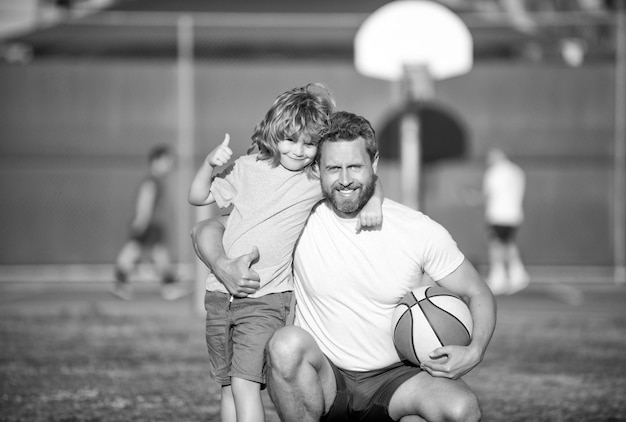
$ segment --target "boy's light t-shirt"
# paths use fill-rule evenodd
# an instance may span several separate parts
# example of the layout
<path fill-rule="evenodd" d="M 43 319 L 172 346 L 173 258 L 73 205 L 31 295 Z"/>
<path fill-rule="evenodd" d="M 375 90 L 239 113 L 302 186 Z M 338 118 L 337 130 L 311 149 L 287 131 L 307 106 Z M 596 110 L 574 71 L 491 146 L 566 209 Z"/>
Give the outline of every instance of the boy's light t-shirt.
<path fill-rule="evenodd" d="M 293 290 L 292 267 L 293 250 L 313 206 L 322 199 L 321 187 L 319 179 L 310 177 L 303 171 L 296 172 L 290 171 L 281 166 L 271 167 L 270 162 L 258 160 L 256 155 L 246 155 L 237 159 L 233 165 L 214 178 L 211 189 L 217 205 L 222 208 L 233 205 L 233 209 L 228 219 L 223 239 L 226 254 L 230 257 L 235 257 L 250 253 L 255 245 L 259 248 L 260 260 L 251 267 L 261 276 L 261 289 L 248 297 L 260 297 L 268 294 Z M 207 290 L 227 292 L 223 285 L 211 274 L 207 280 Z"/>

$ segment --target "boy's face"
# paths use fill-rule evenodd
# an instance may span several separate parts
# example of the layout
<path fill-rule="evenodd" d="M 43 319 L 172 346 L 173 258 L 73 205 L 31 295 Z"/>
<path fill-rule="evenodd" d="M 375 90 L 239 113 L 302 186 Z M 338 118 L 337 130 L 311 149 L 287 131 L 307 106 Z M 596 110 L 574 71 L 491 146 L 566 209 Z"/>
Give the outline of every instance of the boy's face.
<path fill-rule="evenodd" d="M 317 144 L 307 136 L 294 137 L 296 136 L 278 141 L 277 146 L 280 156 L 280 164 L 289 171 L 300 171 L 309 165 L 314 161 L 317 151 Z"/>
<path fill-rule="evenodd" d="M 353 141 L 325 142 L 322 146 L 322 152 L 319 165 L 320 169 L 320 176 L 323 194 L 330 202 L 336 214 L 343 218 L 351 218 L 356 216 L 374 193 L 376 177 L 377 159 L 372 162 L 367 152 L 364 138 L 359 138 Z"/>

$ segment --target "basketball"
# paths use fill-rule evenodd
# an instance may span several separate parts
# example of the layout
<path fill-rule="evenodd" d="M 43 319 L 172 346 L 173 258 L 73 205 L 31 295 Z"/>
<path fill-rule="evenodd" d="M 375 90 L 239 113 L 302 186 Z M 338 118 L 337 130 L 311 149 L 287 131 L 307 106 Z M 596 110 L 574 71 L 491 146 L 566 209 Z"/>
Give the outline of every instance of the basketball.
<path fill-rule="evenodd" d="M 419 365 L 426 360 L 430 360 L 429 355 L 436 348 L 448 345 L 458 345 L 465 346 L 470 343 L 473 326 L 472 318 L 469 308 L 461 298 L 446 289 L 435 285 L 417 288 L 408 293 L 399 303 L 394 311 L 393 318 L 393 339 L 395 347 L 401 359 L 410 361 L 414 364 Z"/>

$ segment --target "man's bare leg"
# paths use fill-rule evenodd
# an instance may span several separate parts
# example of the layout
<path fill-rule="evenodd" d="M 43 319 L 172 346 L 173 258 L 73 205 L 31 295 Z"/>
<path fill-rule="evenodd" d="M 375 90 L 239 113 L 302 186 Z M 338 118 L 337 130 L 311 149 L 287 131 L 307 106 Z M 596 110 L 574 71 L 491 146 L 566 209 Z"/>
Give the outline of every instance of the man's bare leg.
<path fill-rule="evenodd" d="M 282 422 L 317 422 L 320 418 L 330 407 L 336 395 L 336 384 L 332 368 L 311 336 L 303 330 L 294 326 L 288 326 L 277 331 L 270 340 L 267 347 L 268 381 L 268 391 Z"/>
<path fill-rule="evenodd" d="M 464 381 L 432 376 L 426 372 L 422 372 L 409 379 L 398 388 L 392 397 L 389 404 L 389 413 L 392 418 L 403 422 L 418 421 L 423 419 L 411 419 L 410 417 L 418 416 L 430 422 L 445 421 L 462 421 L 466 422 L 479 421 L 481 417 L 481 412 L 477 398 L 470 388 Z"/>

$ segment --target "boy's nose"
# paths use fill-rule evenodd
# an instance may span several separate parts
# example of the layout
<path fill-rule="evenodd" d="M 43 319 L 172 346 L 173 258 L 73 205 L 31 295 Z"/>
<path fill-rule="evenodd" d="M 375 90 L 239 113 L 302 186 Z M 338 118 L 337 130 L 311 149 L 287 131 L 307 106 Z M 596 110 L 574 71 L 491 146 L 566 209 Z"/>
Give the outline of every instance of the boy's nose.
<path fill-rule="evenodd" d="M 299 156 L 301 156 L 303 153 L 303 147 L 302 143 L 298 142 L 293 145 L 293 153 Z"/>

